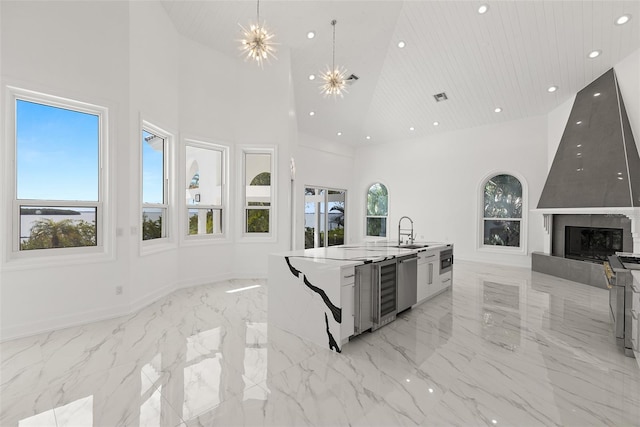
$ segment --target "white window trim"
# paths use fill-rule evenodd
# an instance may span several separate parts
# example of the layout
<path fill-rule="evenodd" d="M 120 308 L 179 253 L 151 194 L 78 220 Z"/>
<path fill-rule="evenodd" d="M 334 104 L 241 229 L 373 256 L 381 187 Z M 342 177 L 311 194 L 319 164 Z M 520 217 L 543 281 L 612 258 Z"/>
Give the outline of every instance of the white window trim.
<path fill-rule="evenodd" d="M 375 180 L 369 184 L 366 188 L 364 199 L 365 199 L 364 210 L 364 222 L 363 226 L 364 230 L 363 233 L 365 241 L 385 241 L 390 238 L 389 233 L 389 210 L 390 202 L 389 204 L 390 192 L 389 187 L 380 180 Z M 387 216 L 382 216 L 368 215 L 368 195 L 371 187 L 376 184 L 380 184 L 384 186 L 387 190 Z M 372 236 L 367 234 L 367 218 L 386 218 L 386 236 Z"/>
<path fill-rule="evenodd" d="M 238 232 L 238 242 L 242 243 L 263 242 L 277 242 L 277 206 L 278 170 L 277 147 L 272 145 L 258 146 L 260 145 L 248 145 L 246 146 L 240 146 L 238 152 L 238 182 L 240 186 L 239 208 L 240 216 L 238 224 L 240 225 Z M 245 154 L 267 154 L 271 155 L 271 198 L 269 220 L 269 233 L 246 233 L 246 209 L 248 208 L 246 204 L 246 187 Z M 251 207 L 255 209 L 260 207 Z"/>
<path fill-rule="evenodd" d="M 476 240 L 477 244 L 477 250 L 481 252 L 521 255 L 528 255 L 527 237 L 528 233 L 528 184 L 524 177 L 520 174 L 512 171 L 498 170 L 490 173 L 484 176 L 478 185 L 476 194 L 478 198 L 476 215 L 477 221 L 477 236 Z M 513 176 L 519 180 L 522 186 L 522 218 L 515 218 L 520 221 L 520 247 L 514 247 L 487 245 L 484 244 L 484 189 L 488 180 L 495 176 L 504 174 Z M 510 220 L 507 217 L 503 220 Z"/>
<path fill-rule="evenodd" d="M 187 205 L 185 200 L 183 204 L 181 224 L 181 244 L 188 246 L 195 246 L 206 245 L 214 243 L 230 243 L 229 233 L 230 221 L 229 196 L 230 192 L 229 187 L 229 169 L 230 147 L 219 142 L 215 141 L 211 141 L 204 138 L 188 137 L 184 137 L 181 152 L 184 157 L 180 160 L 182 168 L 180 174 L 184 177 L 185 181 L 181 183 L 183 189 L 187 186 L 186 170 L 186 147 L 189 146 L 220 151 L 222 154 L 222 206 L 210 205 Z M 223 233 L 217 234 L 190 235 L 184 232 L 188 229 L 188 209 L 195 208 L 222 209 L 222 221 Z"/>
<path fill-rule="evenodd" d="M 176 151 L 174 134 L 145 120 L 141 120 L 138 132 L 139 172 L 139 198 L 138 221 L 136 228 L 138 229 L 137 237 L 140 245 L 140 255 L 142 256 L 174 249 L 176 246 L 174 217 L 175 205 L 174 188 L 175 178 L 173 165 Z M 143 146 L 141 142 L 142 134 L 145 130 L 164 139 L 164 152 L 167 154 L 164 156 L 165 182 L 163 189 L 165 204 L 155 204 L 143 203 L 143 158 L 142 150 Z M 166 208 L 166 218 L 163 222 L 166 232 L 166 237 L 146 241 L 142 239 L 142 232 L 143 208 L 155 208 Z"/>
<path fill-rule="evenodd" d="M 2 258 L 2 269 L 17 270 L 96 262 L 111 261 L 116 257 L 113 250 L 115 233 L 114 210 L 110 203 L 110 193 L 109 156 L 110 152 L 109 135 L 110 126 L 108 108 L 94 104 L 12 86 L 6 86 L 5 91 L 5 141 L 5 183 L 2 200 L 5 207 L 4 212 L 9 212 L 3 225 L 3 235 L 7 236 L 3 250 L 5 254 Z M 95 115 L 99 117 L 99 148 L 98 201 L 36 200 L 17 199 L 16 151 L 16 104 L 18 99 Z M 21 206 L 51 206 L 96 207 L 96 246 L 19 251 L 19 233 L 20 225 L 19 210 Z"/>

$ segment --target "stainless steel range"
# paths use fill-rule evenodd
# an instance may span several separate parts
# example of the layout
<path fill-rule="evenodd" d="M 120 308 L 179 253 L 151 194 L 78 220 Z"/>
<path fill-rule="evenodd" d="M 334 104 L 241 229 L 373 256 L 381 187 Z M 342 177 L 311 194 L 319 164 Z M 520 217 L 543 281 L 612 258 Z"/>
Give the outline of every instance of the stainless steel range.
<path fill-rule="evenodd" d="M 619 253 L 608 257 L 608 261 L 604 263 L 605 274 L 610 292 L 610 313 L 614 323 L 615 334 L 618 345 L 624 349 L 625 355 L 630 357 L 634 357 L 632 342 L 632 321 L 633 279 L 632 270 L 640 270 L 640 255 L 634 254 Z"/>

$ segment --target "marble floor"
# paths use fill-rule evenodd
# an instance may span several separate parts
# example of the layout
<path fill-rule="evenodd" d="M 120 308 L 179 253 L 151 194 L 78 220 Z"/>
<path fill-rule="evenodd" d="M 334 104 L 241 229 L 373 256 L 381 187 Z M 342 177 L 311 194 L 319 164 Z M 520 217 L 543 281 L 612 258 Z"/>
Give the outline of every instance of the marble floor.
<path fill-rule="evenodd" d="M 267 324 L 268 289 L 265 281 L 237 280 L 180 290 L 138 312 L 128 316 L 1 343 L 0 426 L 221 426 L 244 425 L 298 426 L 310 425 L 541 426 L 640 426 L 640 370 L 635 359 L 625 357 L 616 347 L 608 314 L 607 291 L 516 268 L 457 262 L 454 269 L 454 288 L 399 316 L 394 323 L 350 341 L 339 354 L 320 348 Z"/>

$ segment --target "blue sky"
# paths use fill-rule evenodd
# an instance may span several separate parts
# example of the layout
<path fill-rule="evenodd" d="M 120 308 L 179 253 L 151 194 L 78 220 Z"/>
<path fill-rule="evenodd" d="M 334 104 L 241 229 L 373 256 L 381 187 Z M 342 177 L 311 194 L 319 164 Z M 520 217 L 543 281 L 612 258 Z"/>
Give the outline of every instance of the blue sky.
<path fill-rule="evenodd" d="M 98 201 L 99 131 L 99 117 L 94 115 L 18 100 L 16 125 L 17 141 L 17 195 L 19 199 L 74 200 Z"/>
<path fill-rule="evenodd" d="M 98 201 L 99 159 L 99 116 L 21 100 L 17 100 L 16 111 L 16 135 L 17 195 L 18 199 L 63 200 Z M 143 156 L 144 172 L 143 177 L 144 203 L 163 203 L 163 153 L 154 149 L 147 143 L 143 141 Z M 144 132 L 143 137 L 151 134 Z"/>

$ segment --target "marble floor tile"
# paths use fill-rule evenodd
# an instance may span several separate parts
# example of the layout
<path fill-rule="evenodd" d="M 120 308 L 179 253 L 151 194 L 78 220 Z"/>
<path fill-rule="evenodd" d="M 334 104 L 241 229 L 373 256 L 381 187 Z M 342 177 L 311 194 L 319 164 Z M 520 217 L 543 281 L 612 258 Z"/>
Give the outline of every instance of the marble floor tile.
<path fill-rule="evenodd" d="M 273 326 L 268 323 L 268 289 L 265 280 L 233 280 L 181 289 L 130 315 L 16 340 L 0 343 L 0 426 L 296 426 L 307 425 L 330 426 L 553 426 L 640 426 L 640 370 L 635 360 L 625 357 L 616 346 L 608 314 L 608 291 L 533 272 L 528 269 L 457 261 L 454 271 L 453 288 L 402 314 L 393 323 L 351 339 L 337 354 Z"/>

